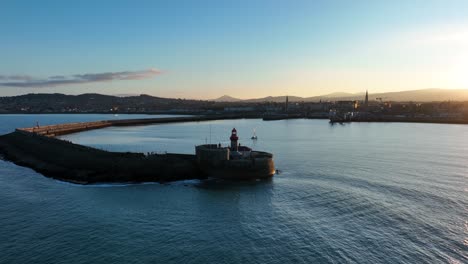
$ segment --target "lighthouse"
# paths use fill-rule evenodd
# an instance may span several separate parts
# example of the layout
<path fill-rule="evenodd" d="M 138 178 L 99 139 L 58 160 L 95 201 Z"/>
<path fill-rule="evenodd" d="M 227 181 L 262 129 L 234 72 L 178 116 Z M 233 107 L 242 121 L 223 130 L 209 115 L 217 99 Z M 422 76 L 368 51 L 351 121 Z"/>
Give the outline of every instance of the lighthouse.
<path fill-rule="evenodd" d="M 231 145 L 231 151 L 237 151 L 238 149 L 238 140 L 237 131 L 234 127 L 232 130 L 232 132 L 230 137 Z"/>

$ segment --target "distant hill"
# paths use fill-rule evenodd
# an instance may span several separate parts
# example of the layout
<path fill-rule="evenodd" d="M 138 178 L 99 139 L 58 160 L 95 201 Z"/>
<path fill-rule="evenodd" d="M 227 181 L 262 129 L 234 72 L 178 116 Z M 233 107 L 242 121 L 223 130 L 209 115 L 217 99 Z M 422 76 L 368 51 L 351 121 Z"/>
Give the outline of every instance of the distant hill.
<path fill-rule="evenodd" d="M 362 95 L 360 94 L 364 95 L 366 93 L 356 93 L 358 94 L 354 93 L 340 92 L 334 92 L 336 93 L 332 93 L 325 95 L 322 96 L 325 97 L 331 98 L 342 97 L 349 97 L 351 96 Z"/>
<path fill-rule="evenodd" d="M 422 90 L 416 90 L 396 92 L 381 93 L 373 94 L 369 94 L 369 99 L 374 100 L 377 98 L 381 98 L 385 101 L 415 101 L 419 102 L 440 101 L 468 101 L 468 89 L 426 89 Z"/>
<path fill-rule="evenodd" d="M 270 96 L 269 97 L 254 99 L 243 100 L 246 102 L 257 102 L 255 103 L 262 102 L 285 102 L 286 98 L 286 96 L 278 96 L 274 97 Z M 288 100 L 289 102 L 304 101 L 304 98 L 295 96 L 288 96 Z"/>
<path fill-rule="evenodd" d="M 175 111 L 194 110 L 203 109 L 217 103 L 207 101 L 164 98 L 145 95 L 122 97 L 98 94 L 64 95 L 66 94 L 30 94 L 8 97 L 0 97 L 0 112 L 25 112 L 36 113 L 59 112 L 111 112 L 115 111 L 128 112 L 140 112 Z"/>
<path fill-rule="evenodd" d="M 443 101 L 468 101 L 468 89 L 437 89 L 429 89 L 415 90 L 394 92 L 378 93 L 373 93 L 369 90 L 369 100 L 371 101 L 382 99 L 382 101 L 409 101 L 420 102 Z M 330 98 L 325 96 L 313 97 L 305 98 L 306 101 L 329 100 L 363 100 L 365 95 L 363 94 L 353 94 L 353 95 L 338 97 Z"/>
<path fill-rule="evenodd" d="M 338 100 L 335 98 L 344 98 L 355 97 L 357 98 L 359 96 L 363 97 L 365 95 L 341 92 L 337 92 L 335 93 L 327 94 L 322 96 L 308 97 L 288 96 L 288 101 L 291 102 L 313 102 L 322 100 L 323 101 L 334 100 Z M 272 96 L 268 96 L 268 97 L 253 99 L 248 99 L 243 101 L 248 102 L 285 102 L 286 98 L 286 96 L 278 96 L 274 97 Z"/>
<path fill-rule="evenodd" d="M 373 93 L 369 90 L 369 100 L 380 100 L 376 98 L 382 98 L 383 101 L 409 101 L 420 102 L 443 101 L 468 101 L 468 89 L 438 89 L 434 88 L 432 89 L 426 89 L 405 91 L 381 93 Z M 339 92 L 319 96 L 309 97 L 305 97 L 289 96 L 289 102 L 311 102 L 328 101 L 351 100 L 364 100 L 365 93 L 343 93 Z M 241 100 L 244 102 L 284 102 L 287 96 L 268 96 L 268 97 L 253 99 Z"/>
<path fill-rule="evenodd" d="M 125 94 L 113 94 L 113 96 L 120 97 L 130 97 L 137 96 L 140 94 L 127 93 Z"/>
<path fill-rule="evenodd" d="M 220 102 L 235 102 L 244 101 L 241 99 L 236 98 L 226 95 L 224 95 L 220 97 L 216 99 L 215 99 L 211 101 Z"/>

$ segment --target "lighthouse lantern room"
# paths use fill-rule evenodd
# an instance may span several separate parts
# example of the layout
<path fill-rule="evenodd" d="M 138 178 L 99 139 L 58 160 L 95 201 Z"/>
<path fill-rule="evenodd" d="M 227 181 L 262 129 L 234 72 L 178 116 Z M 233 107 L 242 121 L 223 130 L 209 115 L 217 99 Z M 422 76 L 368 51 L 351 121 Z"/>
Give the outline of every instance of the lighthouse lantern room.
<path fill-rule="evenodd" d="M 238 140 L 237 131 L 234 127 L 232 130 L 232 132 L 230 137 L 231 145 L 231 151 L 238 151 Z"/>

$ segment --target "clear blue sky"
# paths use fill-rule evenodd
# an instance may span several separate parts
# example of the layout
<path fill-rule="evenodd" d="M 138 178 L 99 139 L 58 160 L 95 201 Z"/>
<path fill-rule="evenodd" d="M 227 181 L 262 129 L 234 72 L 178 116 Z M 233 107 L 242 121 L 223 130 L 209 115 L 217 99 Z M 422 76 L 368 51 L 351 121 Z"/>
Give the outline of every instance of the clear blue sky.
<path fill-rule="evenodd" d="M 218 1 L 39 1 L 3 0 L 0 6 L 0 96 L 29 93 L 56 92 L 71 94 L 94 92 L 109 94 L 148 94 L 167 97 L 202 98 L 214 98 L 226 94 L 236 97 L 245 98 L 279 95 L 311 96 L 333 92 L 361 92 L 366 89 L 377 92 L 429 88 L 468 88 L 468 27 L 468 0 L 321 1 Z"/>

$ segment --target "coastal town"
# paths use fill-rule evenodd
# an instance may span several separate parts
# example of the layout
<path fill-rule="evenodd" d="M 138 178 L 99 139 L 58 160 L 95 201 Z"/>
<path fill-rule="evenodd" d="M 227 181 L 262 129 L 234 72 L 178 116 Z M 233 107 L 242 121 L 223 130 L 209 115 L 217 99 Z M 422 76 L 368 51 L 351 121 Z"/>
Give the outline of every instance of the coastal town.
<path fill-rule="evenodd" d="M 260 118 L 267 120 L 272 120 L 296 118 L 329 119 L 336 122 L 349 121 L 409 121 L 413 120 L 441 122 L 463 122 L 468 121 L 468 101 L 396 101 L 374 96 L 366 91 L 360 100 L 342 100 L 338 98 L 331 98 L 315 101 L 302 101 L 296 98 L 291 100 L 289 96 L 273 100 L 241 101 L 199 100 L 162 98 L 147 95 L 131 96 L 124 97 L 96 94 L 69 95 L 59 94 L 31 94 L 8 97 L 0 97 L 0 113 L 22 113 L 26 114 L 49 113 L 68 113 L 155 114 L 184 114 L 207 115 L 231 115 Z"/>

